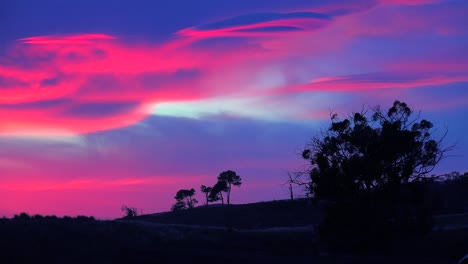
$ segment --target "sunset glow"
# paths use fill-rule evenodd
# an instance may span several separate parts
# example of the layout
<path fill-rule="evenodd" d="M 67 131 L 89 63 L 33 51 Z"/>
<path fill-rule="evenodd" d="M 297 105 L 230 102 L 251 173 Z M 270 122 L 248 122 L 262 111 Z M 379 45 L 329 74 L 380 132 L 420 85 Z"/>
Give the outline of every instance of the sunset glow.
<path fill-rule="evenodd" d="M 443 161 L 436 172 L 467 171 L 468 139 L 466 135 L 468 104 L 468 2 L 436 0 L 314 1 L 307 0 L 211 1 L 142 1 L 141 5 L 129 7 L 129 2 L 102 1 L 99 5 L 89 0 L 57 6 L 51 0 L 41 1 L 41 9 L 35 1 L 20 0 L 0 4 L 2 25 L 8 25 L 0 35 L 0 216 L 22 212 L 63 215 L 92 214 L 99 218 L 114 218 L 121 215 L 120 208 L 124 204 L 138 208 L 148 213 L 169 210 L 176 191 L 181 188 L 199 188 L 201 184 L 212 185 L 221 171 L 233 169 L 243 178 L 243 186 L 232 195 L 233 203 L 239 203 L 289 198 L 284 185 L 288 171 L 295 170 L 305 164 L 297 153 L 311 137 L 328 123 L 331 111 L 345 115 L 366 105 L 387 107 L 396 99 L 403 100 L 440 128 L 448 127 L 447 143 L 457 143 L 452 158 Z"/>

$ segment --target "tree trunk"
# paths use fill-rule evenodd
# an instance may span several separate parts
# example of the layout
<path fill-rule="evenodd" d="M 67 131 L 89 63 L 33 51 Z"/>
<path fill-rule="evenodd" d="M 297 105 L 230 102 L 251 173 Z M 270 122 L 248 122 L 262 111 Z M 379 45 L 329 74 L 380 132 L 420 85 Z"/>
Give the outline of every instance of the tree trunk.
<path fill-rule="evenodd" d="M 221 191 L 220 193 L 222 204 L 223 206 L 224 204 L 224 199 Z"/>
<path fill-rule="evenodd" d="M 189 196 L 188 199 L 188 206 L 189 208 L 193 208 L 193 204 L 191 196 Z"/>
<path fill-rule="evenodd" d="M 230 205 L 230 196 L 231 188 L 231 184 L 229 184 L 227 194 L 227 204 Z"/>
<path fill-rule="evenodd" d="M 289 183 L 290 198 L 292 202 L 293 199 L 294 201 L 293 191 L 293 187 L 291 183 Z"/>

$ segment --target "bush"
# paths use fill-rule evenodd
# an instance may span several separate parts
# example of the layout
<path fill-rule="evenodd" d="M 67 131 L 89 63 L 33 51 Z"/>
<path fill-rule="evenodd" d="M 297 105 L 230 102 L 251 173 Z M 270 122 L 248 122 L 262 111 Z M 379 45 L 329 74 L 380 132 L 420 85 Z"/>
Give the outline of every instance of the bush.
<path fill-rule="evenodd" d="M 24 212 L 23 212 L 18 215 L 14 215 L 14 219 L 17 220 L 29 220 L 32 218 L 29 216 L 30 215 Z"/>

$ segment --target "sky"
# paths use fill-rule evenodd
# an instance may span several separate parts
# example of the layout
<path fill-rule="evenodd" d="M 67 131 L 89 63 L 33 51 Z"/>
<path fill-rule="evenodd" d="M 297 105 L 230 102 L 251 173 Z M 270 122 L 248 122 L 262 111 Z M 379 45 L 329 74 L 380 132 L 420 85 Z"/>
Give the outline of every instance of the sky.
<path fill-rule="evenodd" d="M 121 217 L 121 205 L 136 207 L 142 213 L 169 211 L 177 190 L 214 184 L 220 172 L 233 169 L 242 177 L 243 185 L 233 190 L 231 197 L 233 204 L 288 199 L 287 172 L 305 168 L 299 152 L 311 138 L 328 126 L 331 111 L 343 116 L 366 107 L 381 106 L 386 109 L 398 98 L 435 124 L 437 136 L 447 130 L 446 145 L 457 144 L 449 157 L 441 162 L 434 172 L 467 171 L 468 139 L 466 132 L 468 123 L 468 1 L 418 0 L 254 0 L 247 1 L 189 0 L 142 0 L 136 1 L 100 0 L 63 1 L 59 0 L 8 0 L 0 2 L 0 216 L 11 216 L 20 212 L 48 215 L 93 215 L 101 219 Z M 202 204 L 204 197 L 198 192 L 197 197 Z"/>

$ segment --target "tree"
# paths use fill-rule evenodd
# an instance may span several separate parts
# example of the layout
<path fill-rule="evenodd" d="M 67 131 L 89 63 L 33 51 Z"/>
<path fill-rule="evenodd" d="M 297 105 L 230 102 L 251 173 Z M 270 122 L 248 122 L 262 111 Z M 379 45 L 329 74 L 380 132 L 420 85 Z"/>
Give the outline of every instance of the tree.
<path fill-rule="evenodd" d="M 422 203 L 415 205 L 408 202 L 416 200 L 417 190 L 424 180 L 430 179 L 429 174 L 439 162 L 453 146 L 443 148 L 442 142 L 447 132 L 438 138 L 434 137 L 433 124 L 425 119 L 420 119 L 419 115 L 414 117 L 413 112 L 404 102 L 395 101 L 389 110 L 384 112 L 378 107 L 355 113 L 343 120 L 339 120 L 336 114 L 331 115 L 331 124 L 327 131 L 314 138 L 306 146 L 302 153 L 302 157 L 309 162 L 309 167 L 306 172 L 309 176 L 311 181 L 310 191 L 314 198 L 331 201 L 343 212 L 352 208 L 360 208 L 369 214 L 373 213 L 387 219 L 395 219 L 399 215 L 405 215 L 405 221 L 413 217 L 403 212 L 416 211 Z M 328 219 L 329 223 L 335 221 L 335 225 L 350 225 L 336 220 L 341 217 L 344 222 L 350 220 L 341 214 L 335 212 L 335 219 Z M 359 219 L 361 226 L 370 219 Z M 368 224 L 365 228 L 371 228 Z"/>
<path fill-rule="evenodd" d="M 226 170 L 228 171 L 223 171 L 218 177 L 218 182 L 225 182 L 227 186 L 226 193 L 227 191 L 227 203 L 229 206 L 230 202 L 230 199 L 231 187 L 234 186 L 240 187 L 242 183 L 241 181 L 241 177 L 231 170 Z"/>
<path fill-rule="evenodd" d="M 204 193 L 205 195 L 206 200 L 205 204 L 207 207 L 210 200 L 209 198 L 210 192 L 211 192 L 213 188 L 212 187 L 208 187 L 204 185 L 202 185 L 201 184 L 200 191 Z"/>
<path fill-rule="evenodd" d="M 213 202 L 221 200 L 223 205 L 224 205 L 224 198 L 222 194 L 222 192 L 227 192 L 228 190 L 228 185 L 226 181 L 218 181 L 213 187 L 208 197 L 210 202 Z"/>
<path fill-rule="evenodd" d="M 187 208 L 187 207 L 184 201 L 177 201 L 173 206 L 172 204 L 171 211 L 179 211 Z"/>
<path fill-rule="evenodd" d="M 303 172 L 299 171 L 297 172 L 289 172 L 287 173 L 288 177 L 287 181 L 283 184 L 288 186 L 290 196 L 290 200 L 294 200 L 295 195 L 294 194 L 294 187 L 300 187 L 302 192 L 300 196 L 304 198 L 309 198 L 310 196 L 310 191 L 311 185 L 310 176 Z"/>
<path fill-rule="evenodd" d="M 124 204 L 121 208 L 122 212 L 124 213 L 124 217 L 126 218 L 130 218 L 135 217 L 138 215 L 138 212 L 136 208 L 134 207 L 129 207 L 125 205 Z"/>
<path fill-rule="evenodd" d="M 290 200 L 293 201 L 294 199 L 294 194 L 293 189 L 294 179 L 291 174 L 292 173 L 288 173 L 288 180 L 287 182 L 290 195 Z"/>
<path fill-rule="evenodd" d="M 179 190 L 174 198 L 176 199 L 176 203 L 172 206 L 171 210 L 175 211 L 188 208 L 193 208 L 198 201 L 194 198 L 193 197 L 195 194 L 195 189 L 191 188 L 193 189 L 188 190 L 184 189 Z"/>
<path fill-rule="evenodd" d="M 303 158 L 309 161 L 311 166 L 309 173 L 312 184 L 311 192 L 318 198 L 346 199 L 362 192 L 368 192 L 375 189 L 397 189 L 403 184 L 426 178 L 451 147 L 443 149 L 442 144 L 445 135 L 439 139 L 435 139 L 432 134 L 433 124 L 425 119 L 419 120 L 419 116 L 413 119 L 411 109 L 403 102 L 395 101 L 392 107 L 384 114 L 379 107 L 372 109 L 373 113 L 370 119 L 363 113 L 354 113 L 350 118 L 340 121 L 336 115 L 332 115 L 332 123 L 327 132 L 321 137 L 316 137 L 306 147 L 302 154 Z"/>

